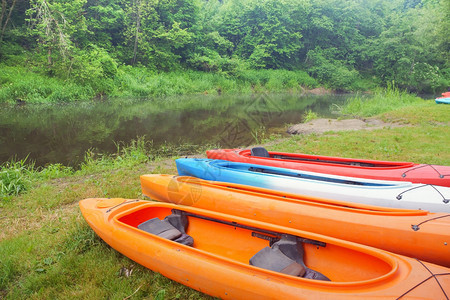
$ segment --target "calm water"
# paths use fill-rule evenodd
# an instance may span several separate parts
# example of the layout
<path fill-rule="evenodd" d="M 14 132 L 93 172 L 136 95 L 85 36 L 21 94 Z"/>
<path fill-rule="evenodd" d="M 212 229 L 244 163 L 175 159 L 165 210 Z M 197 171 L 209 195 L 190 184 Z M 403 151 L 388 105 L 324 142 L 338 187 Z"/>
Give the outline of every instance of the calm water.
<path fill-rule="evenodd" d="M 35 161 L 38 167 L 49 163 L 60 163 L 73 166 L 83 160 L 86 151 L 91 150 L 102 153 L 115 153 L 119 142 L 127 143 L 140 137 L 153 142 L 153 146 L 193 144 L 194 145 L 213 144 L 219 147 L 236 147 L 249 145 L 256 142 L 255 137 L 261 137 L 263 133 L 285 130 L 287 124 L 302 122 L 302 114 L 307 110 L 312 110 L 322 116 L 331 116 L 330 107 L 334 104 L 341 105 L 348 96 L 342 95 L 310 96 L 286 95 L 258 95 L 256 96 L 207 96 L 177 97 L 154 100 L 121 99 L 112 101 L 49 105 L 0 106 L 0 164 L 13 158 L 22 159 L 28 156 L 28 161 Z"/>

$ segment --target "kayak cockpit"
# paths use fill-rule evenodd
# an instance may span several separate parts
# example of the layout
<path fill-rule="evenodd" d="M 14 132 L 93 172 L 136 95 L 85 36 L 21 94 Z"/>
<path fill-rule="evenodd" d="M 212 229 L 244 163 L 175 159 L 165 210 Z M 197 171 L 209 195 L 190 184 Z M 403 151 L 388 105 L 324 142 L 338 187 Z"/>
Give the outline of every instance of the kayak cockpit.
<path fill-rule="evenodd" d="M 213 213 L 204 214 L 184 208 L 173 209 L 164 205 L 158 206 L 150 204 L 135 208 L 117 215 L 114 220 L 127 226 L 130 230 L 139 231 L 143 234 L 149 234 L 149 244 L 154 235 L 175 241 L 180 238 L 184 241 L 192 239 L 190 243 L 180 243 L 180 247 L 187 247 L 186 251 L 200 252 L 221 259 L 224 263 L 241 264 L 248 265 L 250 269 L 256 266 L 260 272 L 267 272 L 268 276 L 294 276 L 312 279 L 322 282 L 330 280 L 334 284 L 353 284 L 382 281 L 396 272 L 397 262 L 388 256 L 365 247 L 349 243 L 319 241 L 308 235 L 302 236 L 295 235 L 289 232 L 281 232 L 253 224 L 243 219 L 237 222 L 225 215 Z M 159 224 L 149 230 L 143 227 L 151 220 Z M 161 225 L 160 223 L 170 223 L 178 232 L 166 224 Z M 169 221 L 175 215 L 178 220 L 174 222 Z M 174 225 L 182 223 L 181 227 Z"/>
<path fill-rule="evenodd" d="M 252 157 L 270 159 L 286 160 L 302 162 L 309 163 L 315 163 L 346 166 L 353 167 L 376 168 L 401 168 L 410 167 L 414 166 L 414 163 L 408 162 L 401 162 L 379 161 L 357 159 L 334 157 L 323 156 L 302 154 L 295 154 L 279 152 L 268 151 L 262 147 L 255 147 L 249 150 L 243 150 L 239 152 L 239 155 L 246 157 Z"/>

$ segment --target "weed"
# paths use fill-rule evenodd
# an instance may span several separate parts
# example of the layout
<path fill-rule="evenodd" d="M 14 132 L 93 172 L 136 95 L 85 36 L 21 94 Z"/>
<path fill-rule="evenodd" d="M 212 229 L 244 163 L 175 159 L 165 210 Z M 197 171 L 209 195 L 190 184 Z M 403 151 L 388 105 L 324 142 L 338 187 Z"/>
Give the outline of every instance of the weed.
<path fill-rule="evenodd" d="M 36 172 L 39 178 L 44 180 L 53 179 L 64 177 L 73 174 L 73 169 L 72 167 L 68 167 L 58 163 L 54 164 L 51 164 L 43 168 L 38 172 Z"/>
<path fill-rule="evenodd" d="M 28 189 L 30 185 L 30 181 L 29 176 L 33 169 L 33 164 L 27 166 L 25 163 L 26 159 L 18 161 L 12 160 L 3 164 L 0 168 L 0 199 L 4 199 L 10 196 L 18 195 Z"/>
<path fill-rule="evenodd" d="M 91 228 L 84 222 L 80 223 L 76 223 L 75 228 L 69 233 L 67 238 L 64 243 L 63 249 L 74 252 L 80 254 L 92 249 L 93 247 L 97 246 L 102 243 L 101 239 L 97 236 Z"/>
<path fill-rule="evenodd" d="M 267 131 L 265 126 L 264 125 L 260 125 L 260 126 L 254 129 L 252 129 L 251 134 L 255 142 L 255 143 L 259 144 L 260 143 L 266 138 L 265 134 Z"/>
<path fill-rule="evenodd" d="M 314 112 L 310 110 L 307 110 L 303 115 L 303 123 L 306 123 L 311 121 L 315 119 L 318 119 L 318 117 L 317 113 Z"/>

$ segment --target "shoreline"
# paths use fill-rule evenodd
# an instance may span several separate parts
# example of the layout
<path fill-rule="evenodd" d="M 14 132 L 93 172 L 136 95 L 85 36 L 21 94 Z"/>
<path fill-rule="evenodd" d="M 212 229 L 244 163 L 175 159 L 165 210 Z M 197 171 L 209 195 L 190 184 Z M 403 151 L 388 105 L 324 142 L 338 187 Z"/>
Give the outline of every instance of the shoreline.
<path fill-rule="evenodd" d="M 401 127 L 407 126 L 407 125 L 398 123 L 386 122 L 376 118 L 356 119 L 334 119 L 318 118 L 305 123 L 299 123 L 288 127 L 286 132 L 292 135 L 313 134 L 323 133 L 331 131 L 340 131 L 363 130 L 370 130 L 386 128 Z"/>

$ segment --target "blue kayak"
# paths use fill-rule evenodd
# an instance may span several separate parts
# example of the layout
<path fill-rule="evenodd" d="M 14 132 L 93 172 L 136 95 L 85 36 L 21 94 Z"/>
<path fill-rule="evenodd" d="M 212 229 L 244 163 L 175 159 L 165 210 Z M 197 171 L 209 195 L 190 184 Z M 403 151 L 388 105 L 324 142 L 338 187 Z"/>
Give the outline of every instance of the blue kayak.
<path fill-rule="evenodd" d="M 435 101 L 437 104 L 450 104 L 450 97 L 439 97 L 441 98 L 436 98 Z"/>
<path fill-rule="evenodd" d="M 309 196 L 381 206 L 411 209 L 421 209 L 433 212 L 450 212 L 450 188 L 446 187 L 419 184 L 408 182 L 376 180 L 348 177 L 289 169 L 219 160 L 186 158 L 176 160 L 178 174 L 182 176 L 192 176 L 207 180 L 235 183 Z"/>

